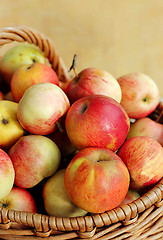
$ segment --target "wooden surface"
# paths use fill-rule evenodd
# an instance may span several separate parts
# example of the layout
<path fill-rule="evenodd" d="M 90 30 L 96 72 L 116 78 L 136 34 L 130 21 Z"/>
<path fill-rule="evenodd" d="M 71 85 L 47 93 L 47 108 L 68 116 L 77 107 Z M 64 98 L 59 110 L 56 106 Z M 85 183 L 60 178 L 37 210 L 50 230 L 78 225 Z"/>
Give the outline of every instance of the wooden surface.
<path fill-rule="evenodd" d="M 163 0 L 83 0 L 23 0 L 0 0 L 0 27 L 19 25 L 24 25 L 35 28 L 47 35 L 53 40 L 60 55 L 63 59 L 68 68 L 70 67 L 74 53 L 78 55 L 78 59 L 77 70 L 78 72 L 84 68 L 89 67 L 98 67 L 106 70 L 117 78 L 122 75 L 133 71 L 144 72 L 154 79 L 159 87 L 161 96 L 163 96 Z M 3 47 L 0 51 L 0 56 L 7 50 Z"/>

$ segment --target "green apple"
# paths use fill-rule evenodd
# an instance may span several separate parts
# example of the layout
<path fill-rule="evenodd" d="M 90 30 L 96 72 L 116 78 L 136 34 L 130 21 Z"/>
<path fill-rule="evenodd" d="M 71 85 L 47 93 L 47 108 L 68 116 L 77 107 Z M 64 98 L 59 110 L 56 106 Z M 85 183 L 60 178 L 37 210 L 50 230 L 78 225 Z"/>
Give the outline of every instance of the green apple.
<path fill-rule="evenodd" d="M 21 66 L 25 64 L 29 64 L 37 62 L 42 63 L 46 63 L 46 59 L 43 53 L 37 48 L 33 45 L 26 43 L 22 43 L 20 44 L 15 46 L 9 49 L 0 60 L 0 70 L 2 77 L 7 84 L 10 85 L 11 78 L 14 72 Z"/>
<path fill-rule="evenodd" d="M 52 216 L 63 217 L 74 217 L 83 216 L 87 214 L 87 211 L 84 210 L 76 206 L 70 199 L 67 193 L 65 188 L 64 181 L 65 169 L 61 169 L 51 177 L 48 180 L 45 184 L 43 190 L 43 195 L 45 208 L 48 214 Z"/>

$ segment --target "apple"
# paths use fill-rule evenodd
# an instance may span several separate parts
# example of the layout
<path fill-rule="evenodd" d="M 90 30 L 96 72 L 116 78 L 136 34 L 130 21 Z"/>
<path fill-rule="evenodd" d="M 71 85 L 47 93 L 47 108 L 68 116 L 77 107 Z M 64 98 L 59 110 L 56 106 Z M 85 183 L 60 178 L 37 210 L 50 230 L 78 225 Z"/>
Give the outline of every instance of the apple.
<path fill-rule="evenodd" d="M 87 214 L 87 211 L 84 210 L 76 206 L 70 199 L 67 193 L 65 188 L 64 181 L 65 169 L 62 169 L 60 170 L 48 179 L 43 188 L 43 195 L 44 203 L 46 211 L 50 216 L 63 217 L 76 217 L 83 216 Z"/>
<path fill-rule="evenodd" d="M 88 147 L 99 147 L 108 148 L 114 151 L 118 149 L 122 145 L 126 138 L 129 130 L 130 124 L 129 118 L 128 116 L 120 104 L 115 100 L 109 97 L 102 95 L 93 95 L 85 97 L 79 99 L 73 103 L 67 113 L 66 118 L 65 125 L 68 136 L 70 140 L 76 148 L 81 149 Z"/>
<path fill-rule="evenodd" d="M 22 188 L 16 187 L 14 186 L 11 190 L 8 195 L 7 195 L 2 199 L 0 201 L 0 207 L 7 208 L 11 210 L 20 211 L 24 211 L 29 212 L 36 213 L 37 209 L 34 198 L 33 197 L 27 190 Z"/>
<path fill-rule="evenodd" d="M 6 151 L 10 149 L 16 142 L 20 137 L 24 135 L 24 130 L 18 121 L 16 116 L 17 112 L 18 103 L 6 100 L 1 100 L 0 103 L 0 147 Z"/>
<path fill-rule="evenodd" d="M 131 180 L 130 188 L 137 191 L 144 192 L 150 188 L 160 180 L 163 176 L 163 149 L 161 145 L 155 140 L 149 137 L 145 136 L 137 136 L 132 138 L 131 138 L 126 141 L 125 142 L 118 151 L 118 155 L 123 161 L 126 165 L 129 171 Z"/>
<path fill-rule="evenodd" d="M 11 89 L 12 95 L 15 101 L 18 102 L 19 102 L 24 93 L 26 89 L 35 84 L 43 82 L 49 82 L 55 84 L 59 86 L 59 80 L 57 75 L 53 69 L 49 66 L 45 64 L 39 63 L 35 62 L 37 63 L 30 64 L 26 64 L 19 67 L 14 73 L 11 79 Z"/>
<path fill-rule="evenodd" d="M 131 126 L 129 132 L 127 136 L 127 139 L 129 139 L 136 136 L 147 136 L 152 138 L 159 142 L 163 147 L 163 125 L 160 123 L 158 123 L 147 117 L 136 120 Z"/>
<path fill-rule="evenodd" d="M 120 103 L 127 113 L 129 117 L 135 119 L 139 119 L 145 117 L 155 110 L 159 102 L 159 92 L 158 87 L 154 81 L 153 79 L 152 79 L 147 75 L 143 73 L 129 73 L 118 78 L 117 80 L 121 88 L 122 92 L 122 98 Z"/>
<path fill-rule="evenodd" d="M 44 63 L 46 63 L 46 59 L 44 55 L 40 50 L 41 49 L 36 48 L 34 45 L 26 43 L 21 43 L 9 49 L 2 57 L 0 61 L 0 72 L 2 76 L 2 77 L 7 84 L 10 85 L 12 75 L 19 67 L 25 64 L 29 64 L 37 62 Z"/>
<path fill-rule="evenodd" d="M 87 68 L 83 70 L 72 79 L 67 86 L 65 90 L 65 92 L 67 95 L 71 103 L 72 103 L 79 99 L 80 98 L 96 94 L 105 95 L 110 97 L 114 99 L 118 102 L 120 103 L 121 99 L 121 89 L 119 84 L 115 78 L 108 72 L 101 69 L 95 68 Z"/>
<path fill-rule="evenodd" d="M 9 209 L 10 210 L 19 211 L 23 211 L 27 212 L 36 213 L 37 209 L 35 201 L 33 197 L 26 189 L 20 188 L 14 186 L 11 190 L 7 196 L 0 200 L 0 207 Z M 29 227 L 24 225 L 14 222 L 13 221 L 10 227 L 16 229 L 26 229 Z"/>
<path fill-rule="evenodd" d="M 55 173 L 59 166 L 61 157 L 60 152 L 57 146 L 53 141 L 46 137 L 41 135 L 28 135 L 20 138 L 16 143 L 9 151 L 8 153 L 12 161 L 15 171 L 15 186 L 23 188 L 30 188 L 34 186 L 40 182 L 45 178 L 49 177 Z"/>
<path fill-rule="evenodd" d="M 67 110 L 69 109 L 70 105 L 69 101 L 66 95 L 60 87 L 54 84 L 45 82 L 47 83 L 40 83 L 30 86 L 25 92 L 23 96 L 18 103 L 17 116 L 18 119 L 23 128 L 30 132 L 34 134 L 45 135 L 50 133 L 53 132 L 56 127 L 55 125 L 59 118 L 66 114 Z"/>
<path fill-rule="evenodd" d="M 5 97 L 3 93 L 0 91 L 0 100 L 4 100 Z"/>
<path fill-rule="evenodd" d="M 92 213 L 101 213 L 114 208 L 118 206 L 122 201 L 126 195 L 129 188 L 130 176 L 127 168 L 121 159 L 114 152 L 109 149 L 103 148 L 90 147 L 80 150 L 71 161 L 66 169 L 64 178 L 65 186 L 67 192 L 72 202 L 80 208 Z"/>
<path fill-rule="evenodd" d="M 140 198 L 140 194 L 136 191 L 131 189 L 129 189 L 125 197 L 122 202 L 121 202 L 119 206 L 121 206 L 125 204 L 128 204 L 139 198 Z"/>
<path fill-rule="evenodd" d="M 2 199 L 7 195 L 8 195 L 11 190 L 13 187 L 14 183 L 15 173 L 13 165 L 11 160 L 9 156 L 4 150 L 0 149 L 0 199 Z"/>

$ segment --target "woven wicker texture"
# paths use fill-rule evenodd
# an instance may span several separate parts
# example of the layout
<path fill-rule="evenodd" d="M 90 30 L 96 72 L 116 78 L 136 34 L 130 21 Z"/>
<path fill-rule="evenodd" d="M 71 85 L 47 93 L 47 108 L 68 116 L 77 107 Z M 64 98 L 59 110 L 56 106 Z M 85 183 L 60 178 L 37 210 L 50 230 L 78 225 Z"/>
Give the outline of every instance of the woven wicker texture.
<path fill-rule="evenodd" d="M 44 239 L 43 238 L 59 240 L 70 239 L 90 239 L 92 240 L 97 239 L 101 240 L 108 239 L 112 239 L 116 240 L 127 239 L 131 240 L 138 239 L 148 239 L 152 240 L 159 239 L 163 239 L 163 178 L 159 183 L 148 192 L 138 199 L 131 203 L 116 208 L 105 213 L 82 217 L 68 218 L 54 217 L 36 213 L 36 214 L 31 213 L 8 210 L 5 208 L 0 209 L 0 238 L 3 239 Z M 0 28 L 0 46 L 2 46 L 13 41 L 21 42 L 26 41 L 36 45 L 43 51 L 62 82 L 67 82 L 70 78 L 62 60 L 59 57 L 51 40 L 42 34 L 35 30 L 24 26 L 16 26 L 18 27 Z M 153 117 L 156 118 L 155 115 L 163 109 L 161 102 Z M 14 229 L 14 222 L 21 224 L 21 229 Z M 162 122 L 162 118 L 160 118 L 158 122 Z"/>

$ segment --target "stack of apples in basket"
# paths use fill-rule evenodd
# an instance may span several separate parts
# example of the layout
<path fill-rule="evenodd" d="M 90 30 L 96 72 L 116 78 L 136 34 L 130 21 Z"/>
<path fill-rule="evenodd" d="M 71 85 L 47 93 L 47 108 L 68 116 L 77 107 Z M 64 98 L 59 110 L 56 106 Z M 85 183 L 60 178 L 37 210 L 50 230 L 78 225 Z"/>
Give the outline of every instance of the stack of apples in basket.
<path fill-rule="evenodd" d="M 0 206 L 15 210 L 33 212 L 38 212 L 52 216 L 67 217 L 75 217 L 104 212 L 133 201 L 149 190 L 163 178 L 163 124 L 149 117 L 158 107 L 161 98 L 158 87 L 153 79 L 146 74 L 139 72 L 127 73 L 117 79 L 107 71 L 93 67 L 87 67 L 77 74 L 73 65 L 72 79 L 64 84 L 60 82 L 56 73 L 42 52 L 34 46 L 23 43 L 9 49 L 1 58 L 0 63 L 1 84 L 0 105 Z"/>

